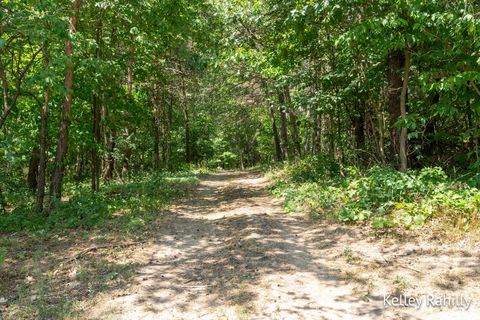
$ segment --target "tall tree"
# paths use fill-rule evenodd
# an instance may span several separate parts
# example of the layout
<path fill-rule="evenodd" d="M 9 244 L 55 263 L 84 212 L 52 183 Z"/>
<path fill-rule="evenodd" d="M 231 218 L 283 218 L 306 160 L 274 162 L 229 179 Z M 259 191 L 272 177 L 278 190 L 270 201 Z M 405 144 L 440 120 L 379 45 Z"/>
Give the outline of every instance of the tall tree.
<path fill-rule="evenodd" d="M 71 14 L 69 21 L 69 37 L 65 42 L 65 54 L 67 59 L 65 76 L 64 81 L 64 85 L 66 92 L 63 105 L 60 127 L 53 172 L 52 172 L 50 188 L 50 200 L 49 207 L 52 208 L 55 200 L 61 198 L 62 184 L 64 176 L 65 165 L 64 161 L 68 148 L 68 130 L 70 125 L 73 100 L 74 70 L 72 37 L 77 31 L 78 18 L 82 1 L 83 0 L 74 0 L 70 8 Z"/>

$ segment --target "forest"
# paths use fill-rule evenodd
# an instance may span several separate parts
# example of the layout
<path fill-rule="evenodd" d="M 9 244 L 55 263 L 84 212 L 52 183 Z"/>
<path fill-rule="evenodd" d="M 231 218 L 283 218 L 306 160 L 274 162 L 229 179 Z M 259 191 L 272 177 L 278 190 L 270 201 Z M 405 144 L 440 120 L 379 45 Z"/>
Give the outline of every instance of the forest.
<path fill-rule="evenodd" d="M 248 242 L 248 228 L 263 224 L 258 233 L 269 234 L 282 223 L 306 237 L 310 228 L 337 227 L 331 232 L 347 265 L 354 265 L 362 260 L 336 231 L 371 232 L 357 239 L 404 239 L 406 234 L 433 247 L 434 240 L 472 245 L 472 268 L 478 268 L 480 197 L 480 2 L 473 0 L 113 0 L 0 0 L 0 195 L 0 319 L 106 319 L 92 300 L 133 282 L 131 266 L 144 258 L 129 261 L 137 246 L 147 247 L 170 234 L 167 225 L 186 234 L 171 236 L 179 239 L 198 232 L 220 237 L 204 219 L 193 215 L 222 214 L 227 202 L 241 209 L 245 199 L 254 199 L 267 210 L 282 210 L 279 219 L 243 216 L 242 224 L 225 212 L 222 227 L 224 248 L 217 253 L 228 257 L 229 235 L 235 229 Z M 211 273 L 201 279 L 216 279 L 214 285 L 202 283 L 214 294 L 230 297 L 235 308 L 215 316 L 219 319 L 303 319 L 335 314 L 332 310 L 309 314 L 289 300 L 283 303 L 293 313 L 261 314 L 249 310 L 255 298 L 229 294 L 251 284 L 235 273 L 229 287 Z M 168 302 L 154 313 L 162 319 L 202 318 L 195 310 L 177 314 L 161 313 L 178 305 Z M 392 279 L 397 294 L 409 291 L 408 280 Z M 462 286 L 462 294 L 480 298 L 480 292 L 471 285 Z M 112 319 L 141 319 L 148 314 L 113 315 Z M 209 250 L 198 241 L 189 245 L 186 239 L 184 245 L 194 251 Z M 463 271 L 453 281 L 462 281 L 467 273 L 474 282 L 480 274 Z M 75 289 L 65 288 L 74 268 Z M 304 216 L 306 221 L 293 226 L 291 216 Z M 450 262 L 463 265 L 452 248 Z M 324 243 L 327 238 L 305 238 L 301 241 Z M 256 252 L 252 249 L 241 249 L 245 260 Z M 257 268 L 269 273 L 279 262 Z M 95 311 L 88 316 L 77 313 L 87 307 Z M 199 264 L 209 265 L 208 257 L 195 258 Z M 113 260 L 126 258 L 129 262 L 113 265 Z M 195 282 L 182 274 L 183 284 Z M 341 313 L 336 318 L 347 319 L 353 315 Z M 419 318 L 436 318 L 426 311 Z M 315 278 L 323 289 L 327 280 Z M 192 209 L 170 209 L 171 204 Z M 439 289 L 454 292 L 447 284 Z M 271 207 L 279 199 L 282 208 Z M 173 220 L 176 215 L 191 222 Z M 173 244 L 164 250 L 180 250 Z M 460 318 L 471 316 L 466 309 Z M 364 319 L 377 318 L 370 312 Z M 294 267 L 303 270 L 295 260 Z"/>

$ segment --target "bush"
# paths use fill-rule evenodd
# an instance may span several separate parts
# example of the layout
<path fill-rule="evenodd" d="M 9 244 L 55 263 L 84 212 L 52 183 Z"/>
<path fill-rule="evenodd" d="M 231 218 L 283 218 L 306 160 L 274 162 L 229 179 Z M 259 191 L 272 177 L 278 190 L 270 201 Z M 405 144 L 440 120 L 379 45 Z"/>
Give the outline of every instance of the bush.
<path fill-rule="evenodd" d="M 294 163 L 290 165 L 287 169 L 287 174 L 292 182 L 299 182 L 316 181 L 321 180 L 339 175 L 340 171 L 340 167 L 338 163 L 332 158 L 327 156 L 311 156 L 304 159 Z"/>
<path fill-rule="evenodd" d="M 410 227 L 416 225 L 422 225 L 438 213 L 447 214 L 455 217 L 454 221 L 463 228 L 468 228 L 472 222 L 479 220 L 480 195 L 478 189 L 471 187 L 464 183 L 456 183 L 449 179 L 443 170 L 437 167 L 402 173 L 390 167 L 374 167 L 361 174 L 357 168 L 345 168 L 340 173 L 340 167 L 333 165 L 327 161 L 301 161 L 297 164 L 289 165 L 275 176 L 281 177 L 281 181 L 277 179 L 273 187 L 274 193 L 285 198 L 285 206 L 288 211 L 293 212 L 308 210 L 314 216 L 325 214 L 332 214 L 342 221 L 360 221 L 372 219 L 372 226 L 383 228 L 399 225 Z"/>

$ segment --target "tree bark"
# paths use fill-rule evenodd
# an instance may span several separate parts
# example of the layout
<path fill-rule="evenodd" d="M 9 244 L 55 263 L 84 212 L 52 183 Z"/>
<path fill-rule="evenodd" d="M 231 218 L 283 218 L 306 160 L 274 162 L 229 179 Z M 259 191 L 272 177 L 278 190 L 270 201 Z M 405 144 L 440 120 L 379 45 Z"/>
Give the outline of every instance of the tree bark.
<path fill-rule="evenodd" d="M 108 143 L 107 150 L 108 148 L 107 166 L 107 170 L 105 174 L 105 180 L 110 181 L 113 179 L 113 175 L 115 170 L 115 160 L 114 153 L 116 145 L 116 129 L 111 127 L 110 132 L 108 139 Z"/>
<path fill-rule="evenodd" d="M 306 116 L 307 120 L 305 128 L 305 138 L 303 148 L 303 152 L 304 154 L 308 154 L 311 149 L 310 146 L 310 142 L 312 134 L 311 135 L 312 121 L 312 114 L 310 108 L 307 112 Z"/>
<path fill-rule="evenodd" d="M 46 177 L 46 173 L 48 154 L 47 156 L 48 126 L 48 114 L 49 92 L 46 88 L 44 95 L 44 102 L 40 112 L 41 125 L 40 128 L 39 151 L 38 183 L 37 189 L 35 211 L 39 213 L 43 212 L 44 200 L 45 195 Z M 47 69 L 49 63 L 46 58 Z"/>
<path fill-rule="evenodd" d="M 274 142 L 275 152 L 275 159 L 278 163 L 279 162 L 283 161 L 283 156 L 280 141 L 278 130 L 276 123 L 274 110 L 272 105 L 269 106 L 269 111 L 271 120 L 272 132 Z"/>
<path fill-rule="evenodd" d="M 365 139 L 365 111 L 364 107 L 359 104 L 357 107 L 359 114 L 355 116 L 353 123 L 354 125 L 355 147 L 357 149 L 362 150 L 364 149 Z"/>
<path fill-rule="evenodd" d="M 313 127 L 312 137 L 313 153 L 316 154 L 320 154 L 322 151 L 322 116 L 323 115 L 319 114 L 315 117 L 314 129 Z"/>
<path fill-rule="evenodd" d="M 286 111 L 285 100 L 285 96 L 283 92 L 279 89 L 277 89 L 277 93 L 278 99 L 280 106 L 279 105 L 280 121 L 280 126 L 281 124 L 280 133 L 281 141 L 282 157 L 284 160 L 288 159 L 288 123 Z"/>
<path fill-rule="evenodd" d="M 161 161 L 160 156 L 160 146 L 161 120 L 160 116 L 161 112 L 161 108 L 160 104 L 161 99 L 160 94 L 161 94 L 160 90 L 160 86 L 154 83 L 152 90 L 152 120 L 153 132 L 154 144 L 153 148 L 154 154 L 154 166 L 157 170 L 160 166 Z"/>
<path fill-rule="evenodd" d="M 65 52 L 67 59 L 67 69 L 65 74 L 64 85 L 67 93 L 64 100 L 57 147 L 54 165 L 54 169 L 51 177 L 49 209 L 53 208 L 55 200 L 61 198 L 63 177 L 64 177 L 64 169 L 65 167 L 64 160 L 68 150 L 68 130 L 70 125 L 70 121 L 73 97 L 74 72 L 73 57 L 73 45 L 70 37 L 65 43 Z M 72 15 L 69 20 L 69 32 L 70 36 L 76 33 L 78 17 L 82 0 L 75 0 L 71 7 L 71 11 Z"/>
<path fill-rule="evenodd" d="M 92 147 L 91 154 L 92 158 L 91 187 L 92 191 L 95 192 L 99 191 L 100 185 L 101 165 L 101 161 L 98 150 L 99 146 L 101 142 L 101 129 L 100 125 L 101 121 L 101 108 L 102 100 L 98 94 L 94 93 L 93 97 L 92 106 Z M 96 29 L 96 39 L 97 47 L 95 52 L 95 56 L 98 61 L 101 57 L 101 42 L 102 24 L 101 20 L 98 19 Z"/>
<path fill-rule="evenodd" d="M 93 192 L 99 191 L 100 186 L 101 164 L 100 158 L 98 153 L 98 149 L 101 142 L 101 132 L 100 128 L 101 116 L 101 100 L 97 94 L 94 94 L 93 98 L 92 109 L 92 148 L 91 152 L 92 158 L 92 167 L 91 188 Z"/>
<path fill-rule="evenodd" d="M 170 97 L 169 102 L 164 110 L 165 114 L 164 113 L 165 128 L 164 130 L 165 134 L 162 145 L 164 163 L 166 168 L 169 169 L 171 164 L 170 160 L 172 147 L 171 136 L 171 131 L 173 119 L 173 110 L 174 98 L 173 93 L 170 92 L 169 97 Z"/>
<path fill-rule="evenodd" d="M 285 160 L 289 158 L 288 147 L 288 125 L 286 112 L 283 110 L 279 110 L 280 114 L 281 130 L 281 143 L 283 158 Z"/>
<path fill-rule="evenodd" d="M 301 148 L 299 136 L 298 132 L 297 119 L 296 115 L 295 114 L 292 110 L 292 105 L 291 101 L 290 90 L 288 86 L 286 84 L 283 91 L 285 99 L 285 102 L 288 106 L 288 117 L 290 121 L 291 133 L 292 141 L 295 149 L 297 157 L 301 157 Z"/>
<path fill-rule="evenodd" d="M 38 184 L 38 171 L 40 159 L 40 151 L 38 146 L 34 146 L 32 149 L 31 158 L 30 158 L 28 175 L 27 176 L 27 184 L 29 188 L 32 192 L 35 192 L 37 188 Z"/>
<path fill-rule="evenodd" d="M 406 102 L 408 86 L 410 72 L 411 58 L 411 53 L 407 47 L 405 50 L 405 59 L 403 80 L 401 93 L 400 98 L 400 113 L 401 117 L 406 117 Z M 399 146 L 400 168 L 400 172 L 406 172 L 408 167 L 407 158 L 407 128 L 402 126 L 399 141 Z"/>
<path fill-rule="evenodd" d="M 184 76 L 182 73 L 181 79 L 182 101 L 183 99 L 182 104 L 184 119 L 184 123 L 185 145 L 185 159 L 188 164 L 192 161 L 192 156 L 190 140 L 190 117 L 188 107 L 188 103 L 186 93 L 186 88 Z"/>
<path fill-rule="evenodd" d="M 399 106 L 400 104 L 400 96 L 403 83 L 400 71 L 405 61 L 404 53 L 399 51 L 393 51 L 388 54 L 387 61 L 388 100 L 388 108 L 390 119 L 390 127 L 392 160 L 397 158 L 399 151 L 399 136 L 400 130 L 394 127 L 395 124 L 401 114 Z"/>

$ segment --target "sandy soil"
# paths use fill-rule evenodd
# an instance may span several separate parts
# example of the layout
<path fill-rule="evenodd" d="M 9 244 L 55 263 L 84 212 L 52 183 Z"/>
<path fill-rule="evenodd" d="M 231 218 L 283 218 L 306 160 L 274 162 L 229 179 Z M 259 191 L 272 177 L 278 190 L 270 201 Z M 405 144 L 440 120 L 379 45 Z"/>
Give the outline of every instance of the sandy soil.
<path fill-rule="evenodd" d="M 311 222 L 302 217 L 287 216 L 282 210 L 281 200 L 273 198 L 265 189 L 267 182 L 262 176 L 249 172 L 224 172 L 206 176 L 192 195 L 169 208 L 171 218 L 162 222 L 155 241 L 142 249 L 143 261 L 138 263 L 135 277 L 129 287 L 115 293 L 110 292 L 99 296 L 85 311 L 85 317 L 91 319 L 415 319 L 480 319 L 480 255 L 478 247 L 467 247 L 463 242 L 447 245 L 417 239 L 373 236 L 368 228 L 356 225 L 350 226 L 331 221 Z M 462 297 L 473 301 L 469 308 L 426 305 L 429 294 L 435 298 L 448 297 Z M 393 303 L 393 297 L 415 298 L 423 302 L 420 308 L 384 305 Z"/>

